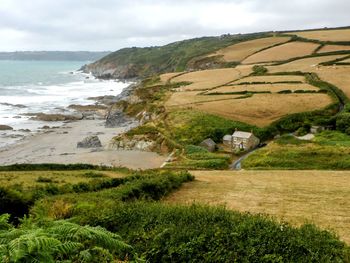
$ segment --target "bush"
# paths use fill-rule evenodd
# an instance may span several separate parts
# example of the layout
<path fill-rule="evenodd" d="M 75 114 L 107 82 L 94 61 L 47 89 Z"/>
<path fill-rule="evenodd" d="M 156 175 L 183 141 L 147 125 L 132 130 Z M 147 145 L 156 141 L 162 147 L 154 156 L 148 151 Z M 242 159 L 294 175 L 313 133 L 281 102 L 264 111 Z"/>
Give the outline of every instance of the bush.
<path fill-rule="evenodd" d="M 51 183 L 54 181 L 52 180 L 54 179 L 50 178 L 39 176 L 37 180 L 36 181 L 36 182 L 45 183 Z"/>
<path fill-rule="evenodd" d="M 299 228 L 295 228 L 285 223 L 279 223 L 257 215 L 243 214 L 227 210 L 221 207 L 212 207 L 197 205 L 193 205 L 189 207 L 173 205 L 169 206 L 156 203 L 137 202 L 128 204 L 115 202 L 102 212 L 95 210 L 89 213 L 77 214 L 73 221 L 83 225 L 88 222 L 93 225 L 99 225 L 113 232 L 117 233 L 127 242 L 133 246 L 136 252 L 150 262 L 342 262 L 346 261 L 348 255 L 347 246 L 333 234 L 319 229 L 312 225 L 305 225 Z"/>
<path fill-rule="evenodd" d="M 257 76 L 261 75 L 265 75 L 268 71 L 264 66 L 258 65 L 254 65 L 253 67 L 253 71 L 252 75 L 256 75 Z"/>
<path fill-rule="evenodd" d="M 290 90 L 280 90 L 282 91 L 278 91 L 277 93 L 282 94 L 289 94 L 293 92 Z"/>
<path fill-rule="evenodd" d="M 93 192 L 87 192 L 79 194 L 69 194 L 51 197 L 38 201 L 32 210 L 32 214 L 37 215 L 55 215 L 54 218 L 59 219 L 65 219 L 57 217 L 55 205 L 57 203 L 63 203 L 65 207 L 69 207 L 70 208 L 64 215 L 74 216 L 87 209 L 87 214 L 91 210 L 103 211 L 110 203 L 118 202 L 134 201 L 139 199 L 146 200 L 158 200 L 181 186 L 182 183 L 194 180 L 193 176 L 187 172 L 173 172 L 164 170 L 166 171 L 152 171 L 136 173 L 129 177 L 125 178 L 124 184 L 110 189 Z M 85 204 L 88 200 L 88 205 Z"/>
<path fill-rule="evenodd" d="M 24 189 L 23 186 L 19 185 L 15 187 L 0 187 L 0 214 L 7 213 L 11 214 L 11 220 L 16 223 L 18 222 L 18 218 L 22 217 L 27 214 L 30 208 L 34 203 L 35 201 L 40 199 L 44 197 L 57 195 L 61 194 L 72 193 L 81 193 L 93 191 L 97 191 L 110 188 L 116 187 L 130 179 L 118 178 L 97 178 L 88 182 L 82 182 L 74 185 L 68 184 L 60 186 L 51 183 L 47 185 L 33 188 L 29 189 Z M 49 181 L 44 178 L 40 180 L 45 182 Z"/>
<path fill-rule="evenodd" d="M 336 129 L 343 132 L 350 134 L 350 133 L 348 133 L 348 129 L 350 128 L 350 114 L 349 112 L 345 112 L 340 114 L 336 117 Z"/>

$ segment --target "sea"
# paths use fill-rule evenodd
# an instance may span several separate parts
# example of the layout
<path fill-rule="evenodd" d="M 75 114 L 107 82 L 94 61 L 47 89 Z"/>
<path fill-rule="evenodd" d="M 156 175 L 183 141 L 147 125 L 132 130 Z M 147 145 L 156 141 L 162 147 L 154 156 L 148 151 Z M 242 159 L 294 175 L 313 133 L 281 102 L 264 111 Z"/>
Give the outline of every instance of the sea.
<path fill-rule="evenodd" d="M 64 113 L 69 105 L 74 104 L 87 105 L 95 102 L 87 98 L 108 95 L 119 95 L 130 83 L 113 80 L 99 80 L 90 75 L 79 71 L 82 65 L 90 62 L 72 61 L 10 61 L 0 60 L 0 125 L 7 125 L 13 127 L 12 131 L 0 131 L 0 148 L 7 146 L 20 140 L 29 134 L 34 134 L 41 130 L 40 128 L 45 125 L 56 126 L 63 125 L 59 122 L 55 123 L 45 123 L 38 121 L 32 120 L 25 114 L 42 112 L 45 113 Z"/>

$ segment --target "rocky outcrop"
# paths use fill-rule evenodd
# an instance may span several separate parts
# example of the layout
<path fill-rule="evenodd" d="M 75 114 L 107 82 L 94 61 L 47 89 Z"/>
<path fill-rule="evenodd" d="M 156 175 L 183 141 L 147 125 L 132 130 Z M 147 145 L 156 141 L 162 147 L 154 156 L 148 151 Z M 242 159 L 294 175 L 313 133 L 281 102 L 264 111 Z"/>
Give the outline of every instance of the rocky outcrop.
<path fill-rule="evenodd" d="M 130 150 L 149 151 L 153 151 L 156 147 L 156 142 L 149 140 L 148 140 L 142 136 L 135 136 L 131 139 L 124 137 L 119 137 L 114 139 L 109 146 L 109 149 L 116 150 Z"/>
<path fill-rule="evenodd" d="M 90 136 L 88 137 L 87 137 L 80 142 L 77 143 L 77 148 L 97 148 L 102 147 L 102 144 L 98 136 Z"/>
<path fill-rule="evenodd" d="M 91 74 L 97 78 L 102 79 L 133 79 L 139 77 L 139 70 L 136 65 L 130 64 L 121 64 L 117 65 L 113 63 L 106 63 L 97 62 L 87 65 L 82 68 L 83 72 Z"/>
<path fill-rule="evenodd" d="M 52 114 L 38 113 L 35 113 L 31 114 L 27 114 L 25 115 L 34 116 L 30 118 L 31 120 L 46 121 L 50 122 L 63 121 L 74 121 L 81 120 L 83 119 L 83 115 L 80 113 L 71 115 L 59 114 Z"/>
<path fill-rule="evenodd" d="M 5 130 L 12 130 L 14 129 L 10 126 L 6 125 L 0 125 L 0 130 L 4 131 Z"/>
<path fill-rule="evenodd" d="M 69 108 L 74 110 L 82 114 L 83 115 L 83 119 L 90 120 L 101 119 L 105 119 L 107 115 L 107 107 L 103 105 L 70 105 Z"/>
<path fill-rule="evenodd" d="M 112 108 L 108 113 L 105 124 L 105 127 L 109 128 L 122 127 L 129 126 L 133 124 L 134 122 L 134 120 L 130 118 L 125 115 L 122 109 L 118 108 Z"/>

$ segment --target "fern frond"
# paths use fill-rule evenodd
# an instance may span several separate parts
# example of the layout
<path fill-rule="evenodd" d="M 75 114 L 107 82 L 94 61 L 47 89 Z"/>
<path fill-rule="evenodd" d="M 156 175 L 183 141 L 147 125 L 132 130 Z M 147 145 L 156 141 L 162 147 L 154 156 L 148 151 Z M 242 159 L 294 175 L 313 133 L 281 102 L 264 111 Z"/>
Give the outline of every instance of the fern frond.
<path fill-rule="evenodd" d="M 127 249 L 131 249 L 131 247 L 122 241 L 120 236 L 109 231 L 101 227 L 82 226 L 72 223 L 65 221 L 57 221 L 53 227 L 48 230 L 51 233 L 55 233 L 58 239 L 62 237 L 64 241 L 84 242 L 88 242 L 95 246 L 97 246 L 112 250 L 113 251 L 118 251 Z"/>
<path fill-rule="evenodd" d="M 56 250 L 60 253 L 64 255 L 72 254 L 72 253 L 76 252 L 84 246 L 80 243 L 76 242 L 72 242 L 68 241 L 56 247 Z"/>
<path fill-rule="evenodd" d="M 14 228 L 12 224 L 9 223 L 10 215 L 8 214 L 4 214 L 0 215 L 0 231 L 2 231 L 9 230 Z"/>

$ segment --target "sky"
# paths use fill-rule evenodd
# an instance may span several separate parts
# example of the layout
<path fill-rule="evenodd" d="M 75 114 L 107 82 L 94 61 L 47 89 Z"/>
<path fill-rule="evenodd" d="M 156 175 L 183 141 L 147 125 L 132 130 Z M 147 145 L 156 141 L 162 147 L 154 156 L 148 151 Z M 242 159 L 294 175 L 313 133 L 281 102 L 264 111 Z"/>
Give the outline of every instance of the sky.
<path fill-rule="evenodd" d="M 0 51 L 47 50 L 67 50 L 114 51 L 124 47 L 161 45 L 180 40 L 194 37 L 253 32 L 287 30 L 329 27 L 350 26 L 350 0 L 55 0 L 0 0 Z"/>

